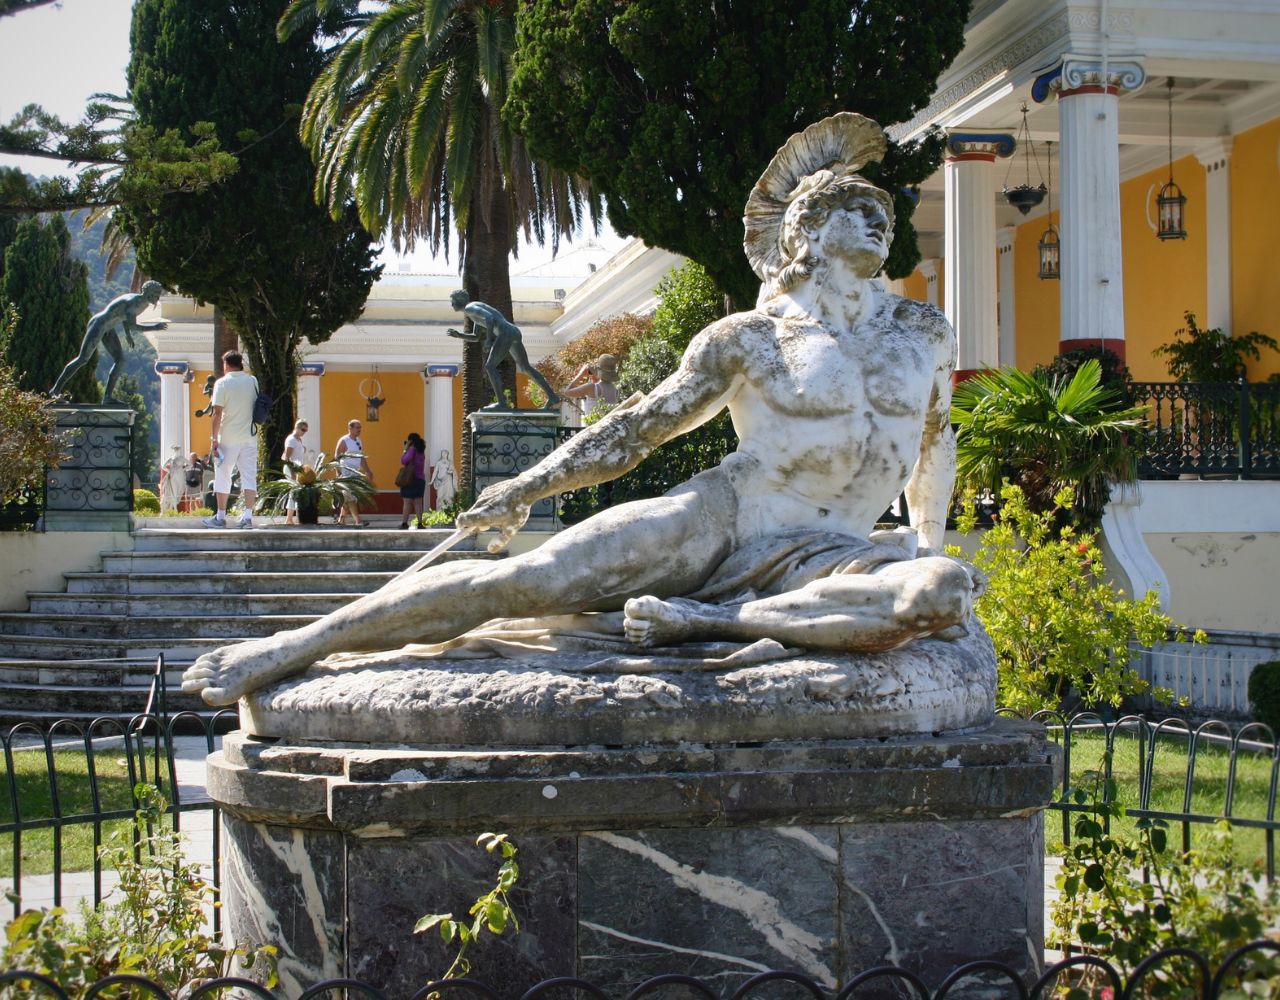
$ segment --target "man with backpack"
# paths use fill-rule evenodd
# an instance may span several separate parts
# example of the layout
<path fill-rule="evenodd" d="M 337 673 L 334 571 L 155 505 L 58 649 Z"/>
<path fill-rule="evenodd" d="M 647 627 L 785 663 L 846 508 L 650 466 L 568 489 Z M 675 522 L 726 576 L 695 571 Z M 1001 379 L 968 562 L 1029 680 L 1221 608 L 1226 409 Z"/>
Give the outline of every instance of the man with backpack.
<path fill-rule="evenodd" d="M 217 505 L 216 513 L 201 522 L 208 528 L 223 528 L 227 527 L 226 512 L 233 468 L 239 472 L 243 502 L 243 513 L 237 524 L 241 528 L 253 528 L 252 513 L 256 498 L 257 451 L 256 429 L 254 425 L 255 409 L 260 393 L 256 379 L 244 371 L 243 355 L 232 349 L 223 355 L 224 375 L 215 383 L 211 400 L 212 414 L 211 452 L 214 463 L 214 489 Z"/>

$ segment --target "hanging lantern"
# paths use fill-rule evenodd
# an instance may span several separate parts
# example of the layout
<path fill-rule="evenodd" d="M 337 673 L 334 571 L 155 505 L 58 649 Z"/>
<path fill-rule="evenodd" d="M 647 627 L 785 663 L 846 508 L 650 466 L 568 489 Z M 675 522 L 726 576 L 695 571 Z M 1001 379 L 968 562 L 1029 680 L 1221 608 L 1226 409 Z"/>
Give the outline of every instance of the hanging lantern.
<path fill-rule="evenodd" d="M 1056 227 L 1050 224 L 1037 243 L 1039 264 L 1038 277 L 1042 279 L 1060 279 L 1060 241 Z"/>
<path fill-rule="evenodd" d="M 372 378 L 366 378 L 360 383 L 359 391 L 366 402 L 366 421 L 371 423 L 379 421 L 379 409 L 387 401 L 379 396 L 382 390 L 380 382 L 377 378 L 377 370 L 375 366 Z M 370 390 L 366 391 L 366 384 L 373 382 Z"/>
<path fill-rule="evenodd" d="M 1173 162 L 1172 147 L 1173 128 L 1172 115 L 1172 95 L 1174 84 L 1173 78 L 1167 79 L 1168 122 L 1168 147 L 1169 179 L 1157 195 L 1157 237 L 1161 240 L 1181 239 L 1185 240 L 1187 236 L 1184 226 L 1184 207 L 1187 199 L 1174 181 L 1172 167 Z"/>
<path fill-rule="evenodd" d="M 1048 190 L 1041 175 L 1041 184 L 1032 187 L 1030 174 L 1032 157 L 1034 157 L 1034 147 L 1031 141 L 1027 119 L 1028 107 L 1024 102 L 1021 109 L 1022 119 L 1017 138 L 1018 144 L 1023 146 L 1026 172 L 1025 183 L 1011 188 L 1008 185 L 1008 174 L 1012 169 L 1013 163 L 1011 159 L 1002 193 L 1008 203 L 1017 209 L 1021 214 L 1026 215 L 1043 200 Z M 1039 176 L 1039 166 L 1037 160 L 1036 167 Z"/>
<path fill-rule="evenodd" d="M 1051 221 L 1038 242 L 1038 277 L 1043 280 L 1053 280 L 1060 279 L 1060 265 L 1061 261 L 1059 233 Z M 1047 215 L 1052 218 L 1051 195 L 1051 174 L 1052 156 L 1049 143 L 1046 143 L 1046 153 L 1049 181 L 1047 188 Z"/>

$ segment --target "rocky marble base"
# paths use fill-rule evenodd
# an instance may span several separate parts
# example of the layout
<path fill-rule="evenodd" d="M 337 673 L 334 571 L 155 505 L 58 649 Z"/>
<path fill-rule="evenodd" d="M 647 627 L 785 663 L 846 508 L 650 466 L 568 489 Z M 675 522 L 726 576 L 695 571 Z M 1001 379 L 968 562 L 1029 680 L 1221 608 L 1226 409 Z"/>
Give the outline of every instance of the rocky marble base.
<path fill-rule="evenodd" d="M 829 988 L 886 961 L 911 969 L 934 989 L 956 965 L 976 957 L 996 958 L 1030 974 L 1042 948 L 1042 808 L 1052 795 L 1058 756 L 1038 725 L 999 720 L 985 732 L 951 736 L 612 749 L 494 750 L 340 744 L 231 735 L 210 761 L 210 793 L 227 812 L 226 923 L 237 937 L 271 941 L 280 947 L 283 993 L 290 997 L 324 977 L 349 974 L 404 999 L 447 967 L 452 955 L 435 934 L 413 936 L 415 920 L 432 911 L 461 913 L 492 884 L 498 860 L 474 845 L 477 833 L 507 831 L 519 848 L 521 876 L 513 898 L 521 933 L 486 941 L 472 952 L 474 975 L 511 997 L 543 978 L 578 974 L 618 997 L 647 977 L 672 971 L 704 977 L 723 994 L 766 968 L 798 970 Z"/>

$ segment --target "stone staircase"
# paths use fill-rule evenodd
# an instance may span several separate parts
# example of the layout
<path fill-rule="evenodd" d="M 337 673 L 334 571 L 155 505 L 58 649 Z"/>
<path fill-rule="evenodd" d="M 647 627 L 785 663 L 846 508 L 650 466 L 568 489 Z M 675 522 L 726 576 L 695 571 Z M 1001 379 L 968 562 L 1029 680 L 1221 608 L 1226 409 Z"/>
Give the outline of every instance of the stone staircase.
<path fill-rule="evenodd" d="M 225 644 L 303 625 L 361 595 L 372 592 L 449 535 L 449 528 L 415 531 L 264 526 L 251 531 L 143 527 L 133 533 L 133 550 L 102 553 L 100 571 L 66 573 L 66 592 L 29 593 L 29 611 L 0 613 L 0 732 L 20 721 L 48 722 L 61 718 L 130 717 L 144 710 L 158 654 L 165 655 L 169 712 L 210 710 L 197 698 L 179 693 L 181 672 L 201 653 Z M 468 540 L 440 558 L 493 558 Z"/>

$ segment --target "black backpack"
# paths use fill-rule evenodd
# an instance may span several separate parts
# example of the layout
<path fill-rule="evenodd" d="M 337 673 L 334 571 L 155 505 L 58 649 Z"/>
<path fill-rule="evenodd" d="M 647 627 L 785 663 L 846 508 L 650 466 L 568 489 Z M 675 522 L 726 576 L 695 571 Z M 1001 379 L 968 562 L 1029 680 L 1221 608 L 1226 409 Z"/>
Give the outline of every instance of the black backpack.
<path fill-rule="evenodd" d="M 259 389 L 254 403 L 252 415 L 252 433 L 256 435 L 257 426 L 266 422 L 269 416 L 274 403 L 273 397 Z M 255 387 L 259 386 L 255 378 Z"/>

